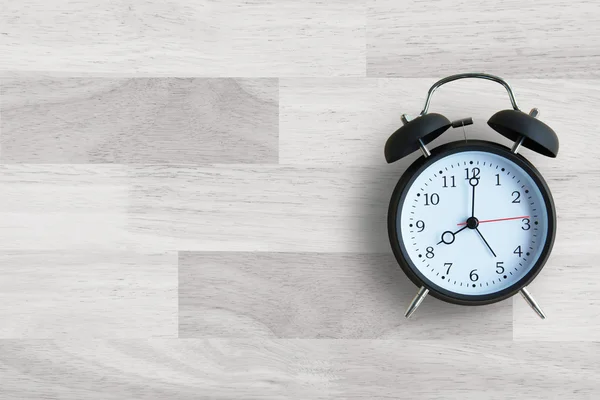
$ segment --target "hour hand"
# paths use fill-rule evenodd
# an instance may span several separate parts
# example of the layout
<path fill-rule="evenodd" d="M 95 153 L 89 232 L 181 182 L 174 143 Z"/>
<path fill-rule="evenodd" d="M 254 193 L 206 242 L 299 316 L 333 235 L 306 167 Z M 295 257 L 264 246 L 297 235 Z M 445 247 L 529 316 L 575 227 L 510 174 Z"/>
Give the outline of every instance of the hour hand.
<path fill-rule="evenodd" d="M 446 231 L 442 233 L 440 242 L 437 243 L 437 245 L 443 243 L 448 245 L 453 243 L 455 239 L 455 235 L 457 234 L 466 228 L 468 227 L 466 226 L 463 227 L 454 232 L 450 231 Z"/>

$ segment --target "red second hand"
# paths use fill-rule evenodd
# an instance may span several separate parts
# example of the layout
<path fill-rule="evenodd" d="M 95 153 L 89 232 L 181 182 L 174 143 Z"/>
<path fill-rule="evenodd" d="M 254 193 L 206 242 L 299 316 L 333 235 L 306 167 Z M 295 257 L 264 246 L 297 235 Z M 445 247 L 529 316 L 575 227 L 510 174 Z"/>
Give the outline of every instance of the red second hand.
<path fill-rule="evenodd" d="M 518 217 L 502 218 L 498 219 L 484 220 L 479 221 L 479 223 L 484 223 L 495 222 L 511 220 L 520 219 L 526 219 L 530 217 L 528 216 L 520 216 Z M 458 226 L 465 225 L 468 223 L 464 222 L 463 223 L 459 223 L 457 224 Z"/>

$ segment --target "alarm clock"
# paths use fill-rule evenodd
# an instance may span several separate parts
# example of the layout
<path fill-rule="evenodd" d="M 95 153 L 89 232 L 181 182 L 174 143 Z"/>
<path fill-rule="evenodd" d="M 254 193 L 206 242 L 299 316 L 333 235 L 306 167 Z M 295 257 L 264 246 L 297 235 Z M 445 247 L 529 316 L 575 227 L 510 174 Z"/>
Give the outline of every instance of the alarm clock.
<path fill-rule="evenodd" d="M 523 147 L 549 157 L 557 157 L 559 146 L 557 135 L 550 127 L 539 120 L 537 108 L 525 113 L 519 109 L 510 85 L 499 77 L 481 73 L 466 73 L 448 77 L 436 82 L 429 90 L 423 110 L 414 120 L 405 114 L 401 117 L 403 125 L 389 137 L 385 145 L 385 161 L 392 163 L 420 149 L 422 156 L 413 163 L 400 178 L 392 194 L 388 214 L 388 231 L 391 247 L 398 263 L 410 280 L 419 288 L 405 315 L 408 319 L 428 294 L 447 302 L 462 305 L 486 305 L 506 299 L 520 292 L 530 306 L 544 320 L 545 314 L 526 288 L 541 271 L 552 250 L 556 229 L 556 212 L 551 193 L 541 173 L 518 151 Z M 436 89 L 446 83 L 463 78 L 481 78 L 504 85 L 513 108 L 496 112 L 487 123 L 493 130 L 514 142 L 512 148 L 489 141 L 467 139 L 448 143 L 431 149 L 426 146 L 449 129 L 464 127 L 473 123 L 471 117 L 452 122 L 442 115 L 428 112 L 431 98 Z"/>

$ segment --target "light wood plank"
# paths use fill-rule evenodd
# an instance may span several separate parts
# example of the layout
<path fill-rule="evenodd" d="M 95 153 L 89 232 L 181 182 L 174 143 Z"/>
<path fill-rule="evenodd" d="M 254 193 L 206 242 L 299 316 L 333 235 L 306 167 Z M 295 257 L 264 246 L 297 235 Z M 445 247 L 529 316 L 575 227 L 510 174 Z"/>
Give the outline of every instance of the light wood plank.
<path fill-rule="evenodd" d="M 140 249 L 165 249 L 212 251 L 243 251 L 374 252 L 388 251 L 384 212 L 395 177 L 375 169 L 304 168 L 272 166 L 215 165 L 210 167 L 148 166 L 131 166 L 133 187 L 128 217 L 130 231 Z"/>
<path fill-rule="evenodd" d="M 519 399 L 545 400 L 549 398 L 590 399 L 599 391 L 597 358 L 599 343 L 565 343 L 558 347 L 548 343 L 478 342 L 375 340 L 162 340 L 67 341 L 0 340 L 0 374 L 3 383 L 0 392 L 6 398 L 34 399 L 45 398 L 78 399 L 128 399 L 135 398 L 158 399 L 171 398 L 184 399 L 282 399 L 299 398 L 322 399 L 434 399 L 447 398 L 504 400 Z"/>
<path fill-rule="evenodd" d="M 0 238 L 3 250 L 102 250 L 111 251 L 129 249 L 132 242 L 128 235 L 128 201 L 130 190 L 130 183 L 127 177 L 128 173 L 125 167 L 114 165 L 95 166 L 85 165 L 1 165 L 0 170 Z"/>
<path fill-rule="evenodd" d="M 600 77 L 597 67 L 600 60 L 600 5 L 594 1 L 581 1 L 575 6 L 568 0 L 546 0 L 533 3 L 517 1 L 501 2 L 472 1 L 468 2 L 454 2 L 446 0 L 419 1 L 408 4 L 392 0 L 370 0 L 367 12 L 367 72 L 369 76 L 420 77 L 424 74 L 449 75 L 462 70 L 472 70 L 519 77 Z"/>
<path fill-rule="evenodd" d="M 276 163 L 278 159 L 278 79 L 139 79 L 67 78 L 43 79 L 26 78 L 0 80 L 1 114 L 0 160 L 4 163 L 185 163 L 197 164 L 218 162 L 227 163 Z"/>
<path fill-rule="evenodd" d="M 440 74 L 432 77 L 416 79 L 384 78 L 345 79 L 289 78 L 280 80 L 280 162 L 284 164 L 337 165 L 385 165 L 383 151 L 386 139 L 401 126 L 400 115 L 406 113 L 415 117 L 422 110 L 429 86 L 446 75 Z M 522 154 L 536 165 L 543 173 L 552 168 L 572 171 L 581 168 L 600 168 L 600 148 L 588 145 L 596 140 L 596 121 L 589 117 L 589 109 L 600 108 L 600 80 L 509 79 L 520 108 L 527 111 L 536 106 L 540 112 L 539 118 L 554 129 L 560 140 L 559 156 L 555 161 L 524 148 Z M 511 146 L 510 142 L 487 126 L 488 119 L 497 111 L 510 108 L 510 102 L 504 89 L 496 83 L 480 80 L 462 80 L 447 84 L 434 93 L 429 111 L 444 114 L 451 120 L 472 117 L 475 124 L 466 127 L 467 138 L 488 140 Z M 430 144 L 431 149 L 449 141 L 464 140 L 463 129 L 451 129 Z M 401 167 L 406 167 L 421 154 L 416 153 L 400 162 Z"/>
<path fill-rule="evenodd" d="M 512 309 L 510 301 L 485 307 L 462 307 L 441 302 L 429 297 L 410 320 L 404 318 L 405 308 L 419 289 L 406 278 L 392 254 L 337 254 L 198 252 L 182 252 L 179 259 L 179 317 L 180 337 L 231 337 L 328 338 L 463 339 L 469 338 L 487 340 L 512 339 Z"/>
<path fill-rule="evenodd" d="M 296 2 L 291 0 L 250 2 L 245 1 L 171 0 L 167 1 L 101 2 L 90 0 L 26 0 L 4 2 L 0 9 L 0 55 L 0 70 L 52 72 L 101 76 L 205 76 L 209 77 L 250 76 L 364 76 L 366 67 L 365 48 L 365 7 L 363 1 Z"/>
<path fill-rule="evenodd" d="M 128 213 L 129 231 L 138 249 L 169 249 L 203 251 L 341 252 L 355 253 L 385 253 L 390 251 L 387 233 L 387 210 L 392 191 L 402 172 L 386 166 L 376 167 L 239 166 L 215 165 L 210 167 L 132 166 L 132 183 L 131 206 Z M 567 240 L 557 240 L 554 252 L 558 254 L 571 254 L 596 250 L 594 245 L 600 218 L 600 210 L 591 206 L 586 194 L 599 181 L 596 172 L 577 174 L 556 170 L 549 180 L 556 201 L 559 218 L 559 230 L 565 232 Z"/>
<path fill-rule="evenodd" d="M 401 173 L 387 167 L 328 167 L 245 165 L 178 166 L 5 165 L 0 168 L 0 237 L 4 250 L 132 250 L 144 253 L 182 250 L 201 251 L 253 251 L 383 253 L 390 252 L 387 235 L 386 218 L 390 195 Z M 560 236 L 555 245 L 555 254 L 597 254 L 595 244 L 600 211 L 590 205 L 587 193 L 600 183 L 596 171 L 578 173 L 554 171 L 549 180 L 558 210 Z"/>
<path fill-rule="evenodd" d="M 1 251 L 0 259 L 0 338 L 95 338 L 128 338 L 177 337 L 177 264 L 176 253 L 147 255 L 128 252 L 80 252 L 46 251 L 11 252 Z"/>
<path fill-rule="evenodd" d="M 598 380 L 600 296 L 597 267 L 600 209 L 594 204 L 600 182 L 600 154 L 593 111 L 600 106 L 600 5 L 586 0 L 575 5 L 564 0 L 488 3 L 366 1 L 294 2 L 290 0 L 249 2 L 181 1 L 96 2 L 89 0 L 7 1 L 0 8 L 0 212 L 0 399 L 127 399 L 391 399 L 591 399 L 600 392 Z M 387 205 L 396 181 L 419 154 L 386 166 L 382 148 L 404 113 L 414 115 L 422 108 L 427 89 L 437 78 L 467 70 L 480 70 L 508 77 L 523 111 L 535 106 L 562 141 L 558 160 L 523 151 L 548 180 L 557 204 L 558 230 L 554 253 L 530 289 L 549 317 L 541 322 L 520 297 L 486 307 L 458 307 L 428 297 L 410 322 L 402 314 L 416 289 L 399 269 L 389 249 L 386 226 Z M 510 105 L 502 88 L 486 81 L 455 82 L 437 92 L 430 109 L 452 118 L 474 117 L 466 135 L 511 144 L 488 129 L 487 118 Z M 462 139 L 463 130 L 451 130 L 432 145 Z"/>

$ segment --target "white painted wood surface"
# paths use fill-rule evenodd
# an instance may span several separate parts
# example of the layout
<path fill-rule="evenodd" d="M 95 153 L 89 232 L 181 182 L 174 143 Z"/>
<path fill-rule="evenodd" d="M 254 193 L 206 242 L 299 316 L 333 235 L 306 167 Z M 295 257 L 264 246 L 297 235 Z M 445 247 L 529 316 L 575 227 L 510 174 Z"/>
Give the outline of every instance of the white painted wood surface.
<path fill-rule="evenodd" d="M 0 252 L 0 314 L 2 321 L 0 325 L 0 338 L 61 338 L 67 340 L 74 338 L 86 339 L 111 337 L 122 338 L 177 337 L 178 306 L 177 255 L 173 253 L 157 254 L 138 254 L 122 251 L 105 252 L 99 251 L 72 252 L 58 251 L 31 251 Z"/>
<path fill-rule="evenodd" d="M 278 79 L 194 79 L 186 78 L 164 79 L 60 79 L 5 79 L 2 84 L 3 115 L 1 145 L 3 163 L 137 163 L 201 164 L 218 162 L 239 163 L 272 163 L 278 160 Z"/>
<path fill-rule="evenodd" d="M 332 399 L 436 399 L 445 398 L 511 400 L 524 399 L 543 400 L 549 398 L 572 399 L 594 399 L 600 387 L 597 378 L 598 343 L 584 342 L 566 342 L 558 350 L 555 343 L 540 342 L 535 344 L 501 341 L 488 342 L 377 340 L 355 340 L 191 339 L 155 340 L 73 340 L 69 341 L 43 340 L 7 340 L 0 342 L 0 371 L 4 371 L 2 391 L 5 398 L 116 399 L 146 398 L 209 399 Z"/>
<path fill-rule="evenodd" d="M 389 197 L 403 170 L 395 165 L 378 167 L 249 165 L 172 166 L 168 165 L 30 165 L 5 165 L 1 167 L 0 191 L 2 242 L 6 250 L 29 250 L 125 249 L 145 252 L 164 251 L 247 251 L 385 253 L 390 251 L 387 237 L 386 216 Z M 598 184 L 598 175 L 594 170 L 567 172 L 551 169 L 545 174 L 555 197 L 559 221 L 558 237 L 553 254 L 587 257 L 591 261 L 596 253 L 595 244 L 600 211 L 589 207 L 590 198 L 572 193 L 583 193 Z"/>
<path fill-rule="evenodd" d="M 404 318 L 404 305 L 408 304 L 415 293 L 415 286 L 403 275 L 392 254 L 374 254 L 239 252 L 180 252 L 179 269 L 179 307 L 180 337 L 237 337 L 313 338 L 404 339 L 427 338 L 431 340 L 449 339 L 476 340 L 510 340 L 512 336 L 512 308 L 509 301 L 486 307 L 465 308 L 430 299 L 419 309 L 419 313 L 409 320 Z"/>
<path fill-rule="evenodd" d="M 113 2 L 100 2 L 93 0 L 6 0 L 0 6 L 0 71 L 36 72 L 72 76 L 202 76 L 207 77 L 322 76 L 364 76 L 366 68 L 365 57 L 365 5 L 363 0 L 344 0 L 299 2 L 292 0 L 243 1 L 187 0 L 129 0 Z"/>
<path fill-rule="evenodd" d="M 191 399 L 417 399 L 587 399 L 597 397 L 600 329 L 599 225 L 600 149 L 596 144 L 596 110 L 600 105 L 598 4 L 552 0 L 534 3 L 421 1 L 246 2 L 129 0 L 120 2 L 11 0 L 0 3 L 0 399 L 164 398 Z M 418 154 L 390 166 L 383 161 L 383 144 L 400 123 L 401 113 L 418 114 L 430 84 L 447 74 L 480 69 L 509 78 L 522 109 L 540 108 L 540 118 L 555 129 L 562 143 L 557 160 L 522 151 L 546 177 L 555 198 L 558 216 L 558 238 L 547 266 L 529 288 L 549 316 L 541 322 L 520 297 L 490 306 L 472 308 L 449 305 L 428 297 L 410 322 L 401 315 L 416 289 L 397 267 L 389 249 L 386 228 L 387 203 L 396 181 Z M 510 105 L 502 88 L 487 81 L 454 82 L 436 92 L 430 109 L 454 119 L 472 116 L 476 123 L 466 129 L 467 137 L 507 142 L 487 128 L 487 118 Z M 463 139 L 463 130 L 451 130 L 431 145 Z"/>
<path fill-rule="evenodd" d="M 369 0 L 367 12 L 367 75 L 375 77 L 391 76 L 402 77 L 420 77 L 434 72 L 436 76 L 444 76 L 467 70 L 483 71 L 513 78 L 567 77 L 574 78 L 600 77 L 597 66 L 600 61 L 600 4 L 592 0 L 573 2 L 557 0 L 546 0 L 531 2 L 516 1 L 490 2 L 483 0 L 459 1 L 437 0 L 424 0 L 407 2 L 392 0 Z"/>
<path fill-rule="evenodd" d="M 414 116 L 418 115 L 423 108 L 428 90 L 433 83 L 445 75 L 432 75 L 425 78 L 412 79 L 396 78 L 282 78 L 280 84 L 280 164 L 386 165 L 383 155 L 383 147 L 388 137 L 401 126 L 400 117 L 403 113 Z M 600 106 L 600 79 L 509 79 L 520 108 L 527 111 L 535 107 L 540 111 L 539 119 L 550 125 L 560 137 L 560 157 L 554 161 L 524 148 L 522 153 L 545 173 L 554 167 L 563 171 L 600 168 L 600 153 L 593 148 L 589 149 L 588 157 L 581 157 L 581 149 L 595 140 L 597 128 L 595 120 L 588 115 Z M 466 127 L 467 138 L 491 140 L 510 145 L 510 142 L 487 126 L 487 121 L 497 111 L 510 108 L 509 97 L 503 87 L 490 81 L 473 79 L 454 81 L 439 88 L 433 95 L 429 111 L 442 113 L 451 120 L 472 117 L 475 124 Z M 431 144 L 436 145 L 465 138 L 462 129 L 451 129 Z M 400 162 L 403 169 L 420 155 L 417 151 L 409 158 Z"/>

